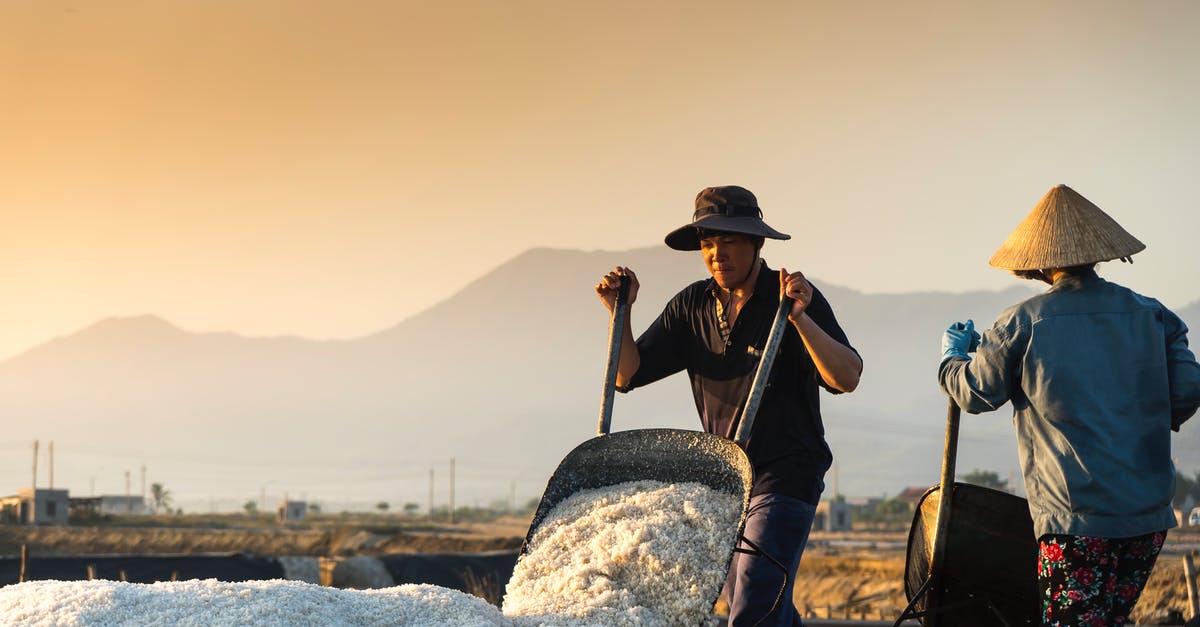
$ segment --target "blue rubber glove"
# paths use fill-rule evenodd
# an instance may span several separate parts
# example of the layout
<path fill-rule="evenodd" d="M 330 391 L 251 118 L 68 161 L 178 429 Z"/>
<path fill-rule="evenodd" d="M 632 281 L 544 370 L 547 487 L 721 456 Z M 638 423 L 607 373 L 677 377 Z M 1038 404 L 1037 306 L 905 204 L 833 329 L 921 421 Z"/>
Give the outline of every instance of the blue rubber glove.
<path fill-rule="evenodd" d="M 953 324 L 944 332 L 941 345 L 943 354 L 942 362 L 952 357 L 970 358 L 968 353 L 975 351 L 978 347 L 981 336 L 974 329 L 973 320 L 967 320 L 966 323 L 957 322 Z"/>

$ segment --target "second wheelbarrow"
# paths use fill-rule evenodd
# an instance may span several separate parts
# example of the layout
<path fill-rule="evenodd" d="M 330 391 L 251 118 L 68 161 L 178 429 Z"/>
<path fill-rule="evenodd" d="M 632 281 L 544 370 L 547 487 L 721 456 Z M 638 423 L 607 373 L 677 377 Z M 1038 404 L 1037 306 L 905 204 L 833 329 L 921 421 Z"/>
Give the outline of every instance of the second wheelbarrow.
<path fill-rule="evenodd" d="M 923 625 L 942 627 L 958 626 L 973 627 L 1040 625 L 1040 602 L 1036 574 L 1038 547 L 1026 499 L 994 489 L 954 481 L 961 409 L 951 400 L 949 406 L 941 482 L 924 493 L 917 506 L 909 532 L 904 579 L 905 592 L 909 602 L 893 627 L 909 619 L 920 619 Z"/>

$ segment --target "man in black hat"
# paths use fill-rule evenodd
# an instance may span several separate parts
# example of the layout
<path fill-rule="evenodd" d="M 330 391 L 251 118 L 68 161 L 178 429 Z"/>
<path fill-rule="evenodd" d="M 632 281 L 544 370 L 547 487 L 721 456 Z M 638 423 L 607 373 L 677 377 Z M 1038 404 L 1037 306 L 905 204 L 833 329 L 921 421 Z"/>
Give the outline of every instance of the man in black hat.
<path fill-rule="evenodd" d="M 692 222 L 669 233 L 664 241 L 675 250 L 699 250 L 712 278 L 693 283 L 677 294 L 636 342 L 626 315 L 617 379 L 618 390 L 625 392 L 686 369 L 701 422 L 706 432 L 732 438 L 734 422 L 748 393 L 782 293 L 795 301 L 788 315 L 791 327 L 784 336 L 748 442 L 744 444 L 755 474 L 744 534 L 749 541 L 789 568 L 788 577 L 764 557 L 735 553 L 725 591 L 730 607 L 729 624 L 801 625 L 792 601 L 791 577 L 799 563 L 833 456 L 825 440 L 819 405 L 819 386 L 833 393 L 851 392 L 857 387 L 863 362 L 851 346 L 823 295 L 800 273 L 769 269 L 759 254 L 766 238 L 786 240 L 791 237 L 766 225 L 754 194 L 739 186 L 706 188 L 697 195 Z M 630 269 L 618 266 L 594 287 L 611 312 L 621 275 L 630 278 L 628 302 L 633 306 L 639 281 Z"/>

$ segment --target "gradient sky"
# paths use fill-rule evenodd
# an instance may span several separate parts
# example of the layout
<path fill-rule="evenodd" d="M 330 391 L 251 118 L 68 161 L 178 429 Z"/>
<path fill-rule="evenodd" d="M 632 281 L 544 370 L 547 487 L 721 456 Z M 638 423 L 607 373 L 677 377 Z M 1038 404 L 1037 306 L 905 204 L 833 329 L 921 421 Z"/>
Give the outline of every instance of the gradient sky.
<path fill-rule="evenodd" d="M 250 335 L 358 336 L 382 329 L 446 297 L 531 246 L 616 250 L 661 244 L 665 232 L 689 220 L 693 195 L 703 186 L 736 183 L 756 191 L 770 224 L 795 236 L 790 243 L 768 245 L 767 259 L 824 280 L 870 292 L 997 289 L 1015 281 L 985 261 L 1051 185 L 1066 182 L 1102 207 L 1149 246 L 1133 266 L 1105 264 L 1105 274 L 1178 308 L 1200 298 L 1200 267 L 1194 250 L 1200 226 L 1194 181 L 1200 169 L 1200 4 L 1193 2 L 685 2 L 194 0 L 13 0 L 0 10 L 0 359 L 108 316 L 156 313 L 189 330 L 231 330 Z M 513 285 L 514 303 L 538 287 Z"/>

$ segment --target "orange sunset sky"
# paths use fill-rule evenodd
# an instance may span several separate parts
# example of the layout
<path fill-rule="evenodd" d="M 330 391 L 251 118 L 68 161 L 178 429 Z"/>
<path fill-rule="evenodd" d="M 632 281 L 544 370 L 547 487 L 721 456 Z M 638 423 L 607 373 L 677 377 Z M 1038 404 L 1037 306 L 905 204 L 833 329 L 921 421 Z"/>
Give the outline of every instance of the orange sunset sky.
<path fill-rule="evenodd" d="M 445 298 L 504 261 L 534 246 L 613 250 L 660 245 L 665 232 L 689 220 L 693 195 L 703 186 L 738 183 L 757 192 L 769 222 L 795 239 L 767 248 L 767 259 L 827 282 L 869 291 L 1000 289 L 1015 281 L 985 261 L 1050 185 L 1066 182 L 1098 204 L 1149 246 L 1132 265 L 1106 264 L 1103 273 L 1178 308 L 1200 298 L 1196 176 L 1200 169 L 1200 2 L 715 2 L 183 0 L 4 0 L 0 14 L 0 360 L 109 316 L 155 313 L 189 330 L 344 339 L 380 330 Z M 513 285 L 514 301 L 537 286 Z"/>

